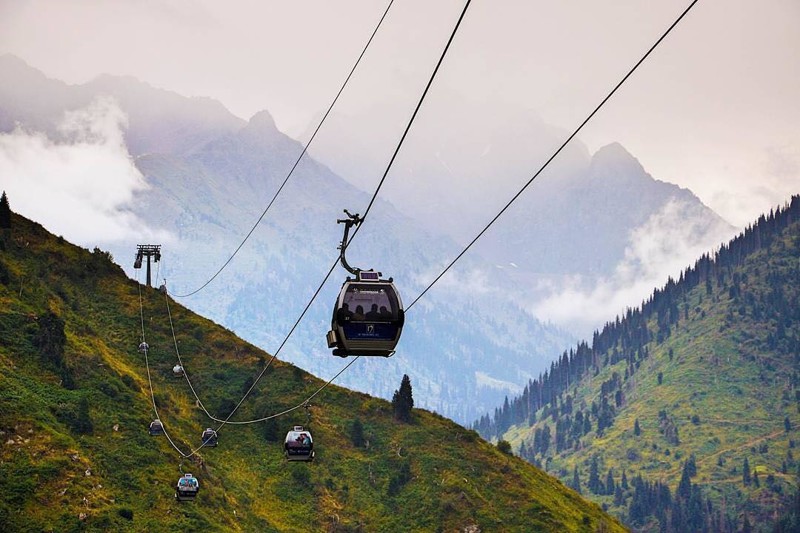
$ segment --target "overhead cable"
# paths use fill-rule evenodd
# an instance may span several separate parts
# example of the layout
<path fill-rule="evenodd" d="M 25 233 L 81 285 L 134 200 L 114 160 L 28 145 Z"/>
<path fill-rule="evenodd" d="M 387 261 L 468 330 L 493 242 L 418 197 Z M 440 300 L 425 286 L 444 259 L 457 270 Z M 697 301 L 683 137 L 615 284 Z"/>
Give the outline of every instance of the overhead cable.
<path fill-rule="evenodd" d="M 371 209 L 383 184 L 393 164 L 422 105 L 457 32 L 472 0 L 467 0 L 432 73 L 418 101 L 406 127 L 374 192 L 362 218 L 362 223 Z M 280 345 L 277 349 L 232 411 L 224 420 L 217 420 L 221 422 L 217 431 L 230 422 L 230 419 L 254 389 L 269 367 L 276 358 L 299 324 L 333 272 L 339 260 L 338 256 L 300 315 Z M 349 367 L 357 358 L 344 368 L 330 381 L 310 397 L 312 398 Z M 270 418 L 270 417 L 238 422 L 240 424 L 252 423 Z M 360 224 L 349 238 L 348 243 L 352 241 L 361 226 Z M 304 404 L 300 404 L 289 411 L 296 409 Z"/>
<path fill-rule="evenodd" d="M 342 93 L 371 43 L 392 5 L 394 0 L 390 0 L 383 14 L 357 59 L 337 93 L 299 155 L 280 186 L 257 220 L 246 235 L 239 245 L 225 262 L 205 283 L 195 290 L 185 294 L 172 296 L 179 298 L 183 298 L 192 296 L 206 287 L 228 266 L 244 245 L 264 218 L 271 207 L 285 186 L 300 162 L 307 152 L 308 148 L 316 136 L 322 125 L 325 121 Z"/>
<path fill-rule="evenodd" d="M 424 296 L 450 269 L 483 235 L 497 220 L 519 197 L 527 188 L 559 154 L 627 80 L 676 26 L 699 0 L 694 0 L 656 41 L 616 85 L 572 133 L 544 163 L 535 173 L 511 199 L 472 240 L 416 298 L 406 307 L 406 312 L 412 308 L 416 302 Z"/>

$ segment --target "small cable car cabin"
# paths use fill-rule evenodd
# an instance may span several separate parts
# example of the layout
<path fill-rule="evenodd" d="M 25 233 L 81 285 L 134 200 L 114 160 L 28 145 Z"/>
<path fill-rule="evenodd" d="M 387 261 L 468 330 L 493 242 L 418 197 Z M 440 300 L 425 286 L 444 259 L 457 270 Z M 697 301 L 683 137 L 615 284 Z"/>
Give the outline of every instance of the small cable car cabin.
<path fill-rule="evenodd" d="M 177 483 L 175 496 L 178 501 L 190 501 L 194 499 L 199 491 L 199 481 L 190 473 L 186 473 L 179 479 Z"/>
<path fill-rule="evenodd" d="M 399 294 L 391 278 L 384 280 L 379 272 L 370 271 L 357 271 L 355 279 L 348 277 L 344 283 L 334 307 L 331 330 L 327 335 L 328 348 L 333 348 L 333 355 L 343 357 L 352 356 L 391 356 L 400 338 L 404 321 L 404 312 Z"/>
<path fill-rule="evenodd" d="M 142 353 L 146 353 L 149 348 L 149 346 L 146 342 L 142 342 L 138 347 L 138 351 Z"/>
<path fill-rule="evenodd" d="M 216 431 L 211 428 L 206 428 L 203 432 L 201 437 L 203 446 L 216 447 L 218 444 L 218 436 Z"/>
<path fill-rule="evenodd" d="M 313 442 L 311 432 L 307 430 L 302 426 L 295 426 L 287 434 L 285 441 L 285 452 L 286 456 L 289 461 L 312 461 L 315 455 L 313 448 Z"/>
<path fill-rule="evenodd" d="M 172 370 L 173 372 L 173 376 L 177 377 L 181 377 L 184 375 L 184 371 L 182 366 L 180 364 L 176 364 L 173 368 Z"/>
<path fill-rule="evenodd" d="M 164 428 L 162 423 L 159 419 L 155 419 L 150 423 L 149 428 L 149 436 L 159 436 L 164 434 Z"/>

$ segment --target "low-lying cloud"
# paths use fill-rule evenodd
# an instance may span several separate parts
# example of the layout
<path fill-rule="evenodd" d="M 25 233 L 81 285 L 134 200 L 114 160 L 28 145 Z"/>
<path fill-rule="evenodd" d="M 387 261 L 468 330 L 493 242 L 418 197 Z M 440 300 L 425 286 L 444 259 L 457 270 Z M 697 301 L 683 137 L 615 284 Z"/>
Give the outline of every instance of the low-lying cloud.
<path fill-rule="evenodd" d="M 55 140 L 40 132 L 29 132 L 20 127 L 11 133 L 0 134 L 0 188 L 6 190 L 12 210 L 42 224 L 51 231 L 79 244 L 89 247 L 99 244 L 145 237 L 166 240 L 166 232 L 151 229 L 131 210 L 135 194 L 148 188 L 146 181 L 134 165 L 125 145 L 124 133 L 128 118 L 112 98 L 99 98 L 85 108 L 67 112 L 58 127 L 60 138 Z"/>
<path fill-rule="evenodd" d="M 682 271 L 703 254 L 714 250 L 722 243 L 734 236 L 737 230 L 722 221 L 708 228 L 708 217 L 702 217 L 699 207 L 673 200 L 669 202 L 643 225 L 631 231 L 624 258 L 616 268 L 612 277 L 593 280 L 577 277 L 568 278 L 559 286 L 551 282 L 548 295 L 533 305 L 531 311 L 540 319 L 561 325 L 588 337 L 594 329 L 622 314 L 628 308 L 637 307 L 650 296 L 655 288 L 663 286 L 670 276 L 677 279 Z"/>

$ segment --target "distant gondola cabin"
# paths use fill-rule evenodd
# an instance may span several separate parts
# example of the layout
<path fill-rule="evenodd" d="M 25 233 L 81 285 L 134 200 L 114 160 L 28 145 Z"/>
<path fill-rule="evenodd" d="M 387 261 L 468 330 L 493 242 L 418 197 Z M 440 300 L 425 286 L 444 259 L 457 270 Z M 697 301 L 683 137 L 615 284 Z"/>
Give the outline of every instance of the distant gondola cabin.
<path fill-rule="evenodd" d="M 218 436 L 216 431 L 211 428 L 208 428 L 203 431 L 201 438 L 202 442 L 204 446 L 216 447 L 218 444 Z"/>
<path fill-rule="evenodd" d="M 178 481 L 176 488 L 176 492 L 175 496 L 178 501 L 186 501 L 194 499 L 199 491 L 199 481 L 190 473 L 185 473 Z"/>
<path fill-rule="evenodd" d="M 313 439 L 310 431 L 301 426 L 295 426 L 287 434 L 285 441 L 285 452 L 286 456 L 289 461 L 309 461 L 313 460 L 315 454 L 313 450 Z"/>
<path fill-rule="evenodd" d="M 149 428 L 149 434 L 152 436 L 158 436 L 164 434 L 164 430 L 162 422 L 157 418 L 150 423 Z"/>

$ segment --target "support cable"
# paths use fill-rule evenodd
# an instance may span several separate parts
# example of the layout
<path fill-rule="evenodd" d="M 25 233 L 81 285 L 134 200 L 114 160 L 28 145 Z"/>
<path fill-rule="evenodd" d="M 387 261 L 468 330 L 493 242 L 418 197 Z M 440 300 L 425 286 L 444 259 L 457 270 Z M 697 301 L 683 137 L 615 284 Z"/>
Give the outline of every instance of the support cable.
<path fill-rule="evenodd" d="M 173 295 L 177 298 L 183 298 L 193 296 L 210 284 L 231 262 L 241 249 L 253 233 L 280 194 L 307 151 L 310 145 L 341 95 L 371 43 L 392 5 L 394 0 L 390 0 L 384 12 L 342 85 L 309 139 L 280 186 L 260 216 L 241 242 L 231 255 L 212 277 L 197 289 L 186 294 L 178 295 Z"/>
<path fill-rule="evenodd" d="M 616 85 L 572 133 L 546 161 L 511 199 L 472 240 L 445 268 L 406 308 L 406 313 L 427 293 L 429 289 L 441 279 L 450 269 L 483 235 L 511 205 L 560 153 L 628 79 L 692 8 L 699 0 L 693 0 L 689 5 Z"/>
<path fill-rule="evenodd" d="M 373 205 L 422 105 L 450 47 L 472 0 L 467 0 L 431 75 L 418 101 L 406 127 L 382 176 L 373 194 L 361 220 L 363 222 Z M 221 423 L 217 431 L 227 424 L 233 424 L 230 419 L 257 385 L 260 380 L 287 342 L 323 288 L 339 261 L 338 256 L 331 266 L 329 270 L 300 315 L 278 348 L 260 372 L 250 387 L 228 416 L 223 420 L 211 418 Z M 282 414 L 292 411 L 304 405 L 347 369 L 359 357 L 356 357 L 329 381 L 304 402 Z M 273 416 L 264 418 L 238 422 L 238 424 L 247 424 L 269 419 Z M 363 224 L 359 224 L 348 240 L 349 245 Z"/>
<path fill-rule="evenodd" d="M 141 326 L 142 349 L 145 359 L 150 397 L 156 420 L 161 421 L 155 398 L 150 369 L 148 351 L 149 353 L 149 347 L 146 342 L 143 312 L 143 301 L 141 288 L 141 284 L 138 279 L 138 270 L 136 280 L 139 293 L 140 314 Z M 204 443 L 199 447 L 187 453 L 183 451 L 178 447 L 170 436 L 165 425 L 162 420 L 162 430 L 169 443 L 182 458 L 188 458 L 196 454 L 206 444 Z"/>

